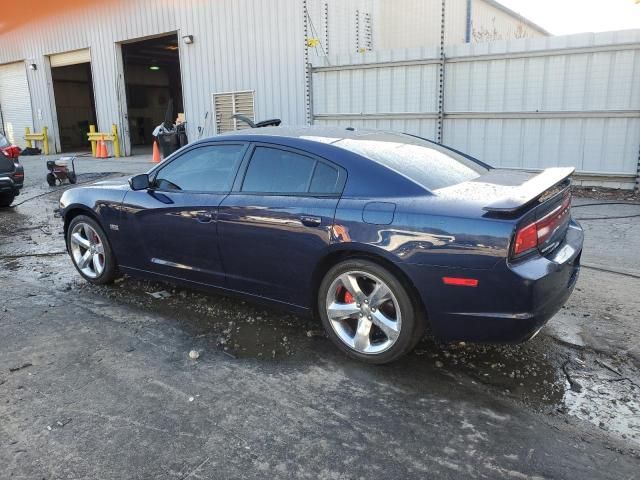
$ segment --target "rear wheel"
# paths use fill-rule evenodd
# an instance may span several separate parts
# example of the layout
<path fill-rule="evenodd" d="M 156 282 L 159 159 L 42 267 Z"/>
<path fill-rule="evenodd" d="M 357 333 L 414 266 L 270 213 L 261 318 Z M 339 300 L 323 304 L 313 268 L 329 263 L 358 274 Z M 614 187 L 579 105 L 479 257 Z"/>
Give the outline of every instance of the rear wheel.
<path fill-rule="evenodd" d="M 48 173 L 46 177 L 46 180 L 49 186 L 55 186 L 56 182 L 56 178 L 52 173 Z"/>
<path fill-rule="evenodd" d="M 110 283 L 116 278 L 117 270 L 115 259 L 106 235 L 98 223 L 90 217 L 84 215 L 80 215 L 72 219 L 67 231 L 67 243 L 70 255 L 77 270 L 88 281 L 95 284 L 105 284 Z"/>
<path fill-rule="evenodd" d="M 413 348 L 424 332 L 424 320 L 418 317 L 419 309 L 414 305 L 405 287 L 394 274 L 385 268 L 371 261 L 358 259 L 343 262 L 330 269 L 321 283 L 318 300 L 319 311 L 324 326 L 329 336 L 340 349 L 351 357 L 370 363 L 381 364 L 393 361 L 407 353 Z"/>
<path fill-rule="evenodd" d="M 15 194 L 11 193 L 7 193 L 3 194 L 0 194 L 0 207 L 9 207 L 13 201 L 15 197 Z"/>

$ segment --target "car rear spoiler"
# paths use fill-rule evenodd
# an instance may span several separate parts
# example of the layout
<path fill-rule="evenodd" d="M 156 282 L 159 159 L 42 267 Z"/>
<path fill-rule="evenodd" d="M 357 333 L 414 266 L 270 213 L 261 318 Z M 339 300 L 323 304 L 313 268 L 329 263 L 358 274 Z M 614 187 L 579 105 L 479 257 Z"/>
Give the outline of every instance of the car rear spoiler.
<path fill-rule="evenodd" d="M 501 198 L 482 208 L 486 211 L 493 212 L 513 212 L 536 199 L 548 190 L 564 181 L 575 172 L 575 167 L 555 167 L 546 169 L 539 174 L 520 185 L 514 188 L 513 194 Z"/>

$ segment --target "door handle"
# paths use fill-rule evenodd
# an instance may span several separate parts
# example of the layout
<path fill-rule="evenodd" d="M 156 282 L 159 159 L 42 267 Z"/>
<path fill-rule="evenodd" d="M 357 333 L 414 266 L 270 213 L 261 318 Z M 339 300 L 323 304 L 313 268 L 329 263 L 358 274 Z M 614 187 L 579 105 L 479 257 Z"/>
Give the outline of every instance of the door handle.
<path fill-rule="evenodd" d="M 208 223 L 212 221 L 213 220 L 213 216 L 211 212 L 198 212 L 196 215 L 196 220 L 201 223 Z"/>
<path fill-rule="evenodd" d="M 314 216 L 304 215 L 300 217 L 302 224 L 311 227 L 316 227 L 321 225 L 321 218 L 316 216 Z"/>

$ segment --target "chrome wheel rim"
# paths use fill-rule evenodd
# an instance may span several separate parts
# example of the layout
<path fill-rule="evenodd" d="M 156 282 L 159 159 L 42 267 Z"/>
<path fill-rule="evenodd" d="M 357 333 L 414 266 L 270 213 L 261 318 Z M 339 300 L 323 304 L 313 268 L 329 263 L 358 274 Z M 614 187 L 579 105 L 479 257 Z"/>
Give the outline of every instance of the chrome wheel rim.
<path fill-rule="evenodd" d="M 104 243 L 95 229 L 86 223 L 80 222 L 73 227 L 70 236 L 70 240 L 71 254 L 74 262 L 80 271 L 86 276 L 90 278 L 97 278 L 104 272 L 105 266 L 105 260 Z"/>
<path fill-rule="evenodd" d="M 332 283 L 328 291 L 326 301 L 326 313 L 333 330 L 344 344 L 359 353 L 366 354 L 379 354 L 391 348 L 397 340 L 401 331 L 402 321 L 401 312 L 397 299 L 387 284 L 372 274 L 360 271 L 348 271 L 338 276 Z"/>

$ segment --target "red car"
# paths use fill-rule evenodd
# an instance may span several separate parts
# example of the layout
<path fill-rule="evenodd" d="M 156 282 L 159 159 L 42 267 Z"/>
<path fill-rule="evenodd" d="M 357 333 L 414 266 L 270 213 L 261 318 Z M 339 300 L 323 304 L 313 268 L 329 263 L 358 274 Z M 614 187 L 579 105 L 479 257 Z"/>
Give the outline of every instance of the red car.
<path fill-rule="evenodd" d="M 19 193 L 24 181 L 24 170 L 19 161 L 20 148 L 10 143 L 1 133 L 0 135 L 0 207 L 6 207 L 10 206 L 14 199 Z"/>

